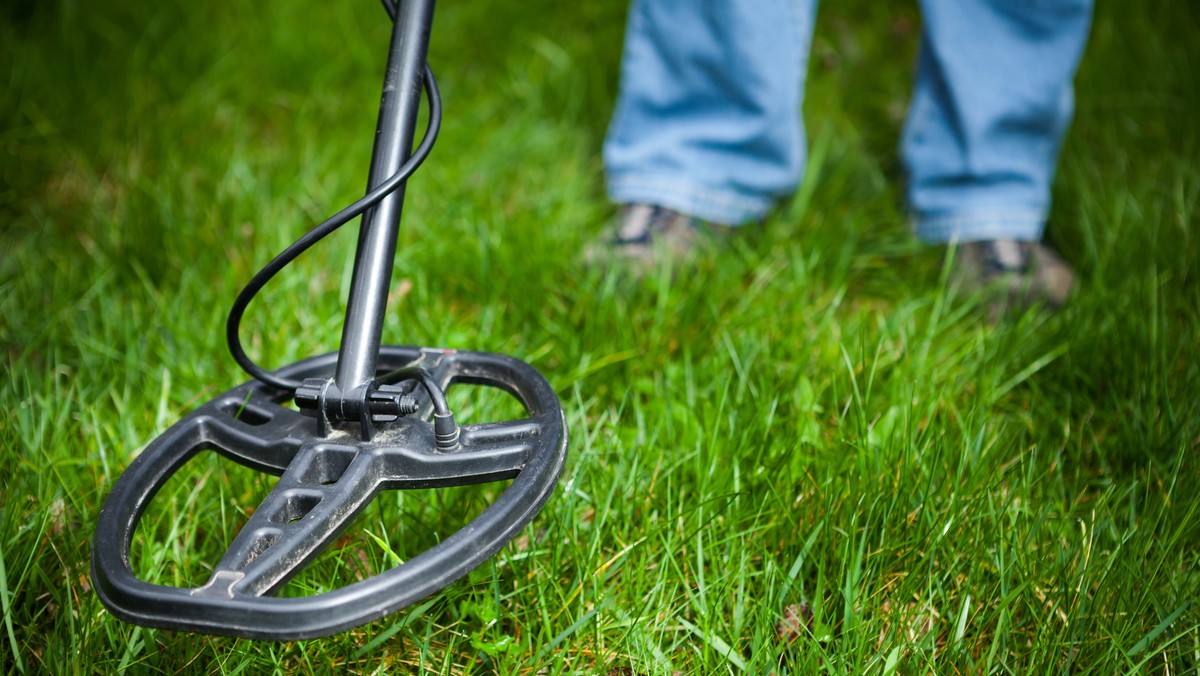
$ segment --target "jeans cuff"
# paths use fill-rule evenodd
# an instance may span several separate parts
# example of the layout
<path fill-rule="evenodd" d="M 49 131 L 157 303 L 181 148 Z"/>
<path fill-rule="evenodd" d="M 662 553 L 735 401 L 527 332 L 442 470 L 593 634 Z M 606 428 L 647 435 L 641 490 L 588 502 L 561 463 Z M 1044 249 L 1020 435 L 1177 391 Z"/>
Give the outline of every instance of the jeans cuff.
<path fill-rule="evenodd" d="M 667 208 L 707 221 L 724 225 L 734 226 L 764 218 L 774 203 L 773 198 L 746 195 L 727 189 L 718 189 L 699 185 L 668 176 L 641 174 L 609 174 L 607 178 L 608 196 L 613 202 L 619 204 L 649 204 Z"/>
<path fill-rule="evenodd" d="M 1003 210 L 948 214 L 914 214 L 912 219 L 914 232 L 919 239 L 928 243 L 968 242 L 1001 239 L 1023 241 L 1041 241 L 1046 219 L 1045 211 L 1032 209 L 1028 210 Z"/>

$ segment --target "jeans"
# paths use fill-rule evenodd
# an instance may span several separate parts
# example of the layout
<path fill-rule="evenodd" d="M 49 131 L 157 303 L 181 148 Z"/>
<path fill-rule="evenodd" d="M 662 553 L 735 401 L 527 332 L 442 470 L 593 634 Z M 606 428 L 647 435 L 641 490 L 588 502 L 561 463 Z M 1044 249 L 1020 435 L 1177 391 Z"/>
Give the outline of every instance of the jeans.
<path fill-rule="evenodd" d="M 806 152 L 800 108 L 815 15 L 816 0 L 632 0 L 624 49 L 620 94 L 603 150 L 609 195 L 614 202 L 654 204 L 729 226 L 762 218 L 777 200 L 795 190 L 802 176 Z M 923 34 L 915 86 L 901 142 L 901 155 L 907 174 L 907 196 L 918 238 L 931 242 L 1009 239 L 1040 240 L 1050 204 L 1050 187 L 1058 151 L 1073 112 L 1072 80 L 1089 32 L 1092 0 L 922 0 Z"/>

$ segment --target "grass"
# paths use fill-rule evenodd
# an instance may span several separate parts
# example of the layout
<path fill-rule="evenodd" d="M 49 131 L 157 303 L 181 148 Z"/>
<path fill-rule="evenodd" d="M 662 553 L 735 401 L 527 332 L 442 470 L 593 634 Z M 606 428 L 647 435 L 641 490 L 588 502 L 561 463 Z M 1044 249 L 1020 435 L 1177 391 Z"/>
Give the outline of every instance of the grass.
<path fill-rule="evenodd" d="M 1101 4 L 1078 84 L 1078 114 L 1060 165 L 1050 237 L 1080 273 L 1080 291 L 1061 314 L 1031 313 L 989 326 L 977 301 L 945 288 L 941 252 L 913 246 L 906 233 L 895 150 L 919 28 L 914 6 L 856 2 L 822 8 L 807 100 L 812 161 L 803 188 L 762 227 L 675 282 L 666 273 L 640 282 L 579 270 L 575 255 L 608 218 L 597 152 L 615 93 L 624 3 L 443 3 L 430 50 L 446 99 L 445 131 L 429 162 L 410 183 L 386 338 L 391 342 L 505 351 L 534 363 L 560 392 L 573 436 L 558 492 L 524 534 L 464 580 L 406 611 L 327 639 L 278 644 L 141 629 L 111 618 L 90 590 L 88 559 L 93 523 L 113 481 L 142 447 L 190 409 L 243 380 L 221 342 L 224 313 L 241 284 L 279 249 L 363 188 L 388 28 L 374 3 L 269 2 L 233 5 L 65 1 L 10 3 L 0 15 L 0 246 L 0 335 L 7 376 L 0 381 L 0 662 L 7 672 L 164 671 L 719 673 L 1195 673 L 1200 667 L 1200 238 L 1200 88 L 1199 14 L 1189 3 Z M 138 532 L 133 562 L 145 576 L 178 585 L 202 579 L 272 480 L 205 453 L 160 493 Z M 283 593 L 310 593 L 392 565 L 450 534 L 486 505 L 498 486 L 386 495 L 360 518 L 358 528 Z M 285 272 L 251 310 L 247 334 L 255 355 L 276 366 L 337 347 L 354 236 L 343 232 Z M 455 397 L 479 419 L 512 413 L 510 402 Z"/>

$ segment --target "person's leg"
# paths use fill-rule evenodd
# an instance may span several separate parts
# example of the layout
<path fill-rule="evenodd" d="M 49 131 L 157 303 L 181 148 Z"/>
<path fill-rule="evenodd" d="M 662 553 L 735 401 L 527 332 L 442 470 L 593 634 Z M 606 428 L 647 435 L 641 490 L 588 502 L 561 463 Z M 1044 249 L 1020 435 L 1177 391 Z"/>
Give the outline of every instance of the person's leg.
<path fill-rule="evenodd" d="M 763 217 L 777 198 L 794 190 L 802 174 L 805 148 L 800 113 L 803 83 L 816 0 L 716 0 L 634 0 L 630 12 L 624 50 L 620 94 L 604 147 L 604 158 L 609 195 L 616 204 L 653 204 L 711 222 L 732 225 Z"/>
<path fill-rule="evenodd" d="M 902 157 L 908 173 L 908 196 L 918 238 L 929 242 L 1007 240 L 1034 242 L 1041 238 L 1050 203 L 1050 189 L 1059 147 L 1074 111 L 1072 81 L 1089 32 L 1092 0 L 922 0 L 924 31 L 916 86 L 902 142 Z"/>

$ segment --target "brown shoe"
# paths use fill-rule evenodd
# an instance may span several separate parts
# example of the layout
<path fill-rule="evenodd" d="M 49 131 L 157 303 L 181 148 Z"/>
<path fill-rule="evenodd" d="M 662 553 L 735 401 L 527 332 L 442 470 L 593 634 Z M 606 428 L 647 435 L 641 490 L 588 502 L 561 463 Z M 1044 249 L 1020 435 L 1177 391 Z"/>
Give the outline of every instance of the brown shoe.
<path fill-rule="evenodd" d="M 730 227 L 706 222 L 666 208 L 653 205 L 635 204 L 621 206 L 616 225 L 598 241 L 588 246 L 584 252 L 584 260 L 587 265 L 610 264 L 627 264 L 639 273 L 647 272 L 663 262 L 687 262 L 695 260 L 700 254 L 712 251 L 719 247 L 732 231 Z"/>
<path fill-rule="evenodd" d="M 1009 309 L 1023 309 L 1040 303 L 1055 309 L 1061 308 L 1066 302 L 1074 282 L 1074 272 L 1053 250 L 1037 242 L 1006 240 L 988 240 L 961 244 L 957 248 L 954 264 L 955 277 L 963 289 L 998 294 L 990 303 L 993 315 Z"/>

